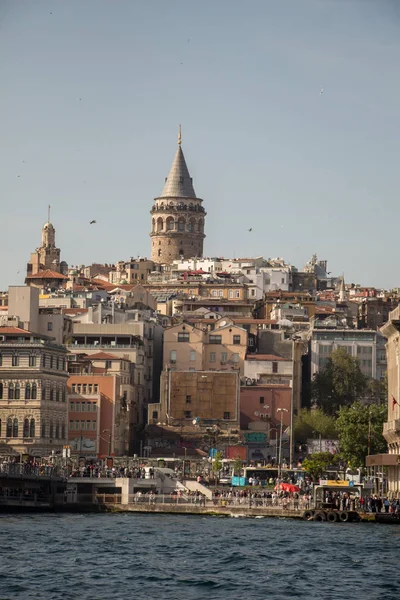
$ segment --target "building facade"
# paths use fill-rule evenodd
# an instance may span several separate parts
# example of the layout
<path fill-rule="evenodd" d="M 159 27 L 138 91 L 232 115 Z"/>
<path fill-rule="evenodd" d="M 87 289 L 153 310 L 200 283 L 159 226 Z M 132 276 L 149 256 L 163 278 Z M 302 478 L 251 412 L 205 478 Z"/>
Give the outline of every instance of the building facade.
<path fill-rule="evenodd" d="M 151 210 L 152 220 L 152 226 L 150 235 L 152 246 L 152 261 L 157 264 L 170 264 L 175 260 L 181 258 L 185 259 L 203 256 L 204 224 L 206 215 L 201 199 L 196 196 L 193 185 L 192 179 L 189 173 L 181 145 L 181 138 L 179 134 L 178 147 L 171 169 L 167 178 L 161 195 L 155 199 Z"/>
<path fill-rule="evenodd" d="M 48 456 L 54 451 L 60 450 L 67 442 L 67 391 L 66 386 L 68 375 L 66 368 L 66 348 L 53 343 L 51 338 L 15 327 L 0 327 L 0 441 L 15 452 L 37 456 Z"/>

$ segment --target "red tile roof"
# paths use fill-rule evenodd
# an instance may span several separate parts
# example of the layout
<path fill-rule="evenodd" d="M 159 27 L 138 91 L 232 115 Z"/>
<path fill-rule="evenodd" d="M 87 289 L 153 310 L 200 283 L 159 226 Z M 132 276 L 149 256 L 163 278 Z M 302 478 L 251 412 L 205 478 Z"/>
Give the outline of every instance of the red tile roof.
<path fill-rule="evenodd" d="M 33 335 L 30 331 L 15 327 L 0 326 L 0 335 Z"/>
<path fill-rule="evenodd" d="M 88 359 L 105 360 L 124 360 L 119 357 L 117 357 L 114 355 L 104 352 L 99 352 L 94 354 L 88 355 Z"/>
<path fill-rule="evenodd" d="M 27 276 L 27 279 L 60 279 L 64 280 L 68 279 L 68 277 L 49 269 L 45 269 L 47 270 L 42 270 L 37 273 L 30 275 Z"/>
<path fill-rule="evenodd" d="M 83 314 L 88 312 L 88 308 L 64 308 L 63 310 L 62 308 L 62 313 L 65 314 L 70 315 L 74 315 Z"/>

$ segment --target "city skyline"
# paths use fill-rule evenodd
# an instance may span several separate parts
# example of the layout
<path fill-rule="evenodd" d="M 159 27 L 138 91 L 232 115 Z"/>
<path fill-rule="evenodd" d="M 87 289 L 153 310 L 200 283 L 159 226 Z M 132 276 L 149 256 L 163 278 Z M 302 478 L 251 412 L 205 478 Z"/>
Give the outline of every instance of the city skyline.
<path fill-rule="evenodd" d="M 0 10 L 0 71 L 5 92 L 0 101 L 5 119 L 1 162 L 3 233 L 1 239 L 0 289 L 23 282 L 30 253 L 39 242 L 49 203 L 62 257 L 70 264 L 113 263 L 133 255 L 150 256 L 151 204 L 161 191 L 176 149 L 178 126 L 182 122 L 184 152 L 197 194 L 204 199 L 208 214 L 204 256 L 280 256 L 300 269 L 314 252 L 327 261 L 333 274 L 345 273 L 346 281 L 386 288 L 399 286 L 395 254 L 387 253 L 387 238 L 397 238 L 396 224 L 400 210 L 393 191 L 398 187 L 396 168 L 399 86 L 394 75 L 400 47 L 398 40 L 399 13 L 393 3 L 327 2 L 287 2 L 278 3 L 254 1 L 251 12 L 239 2 L 212 4 L 190 7 L 180 0 L 167 7 L 161 1 L 144 6 L 121 1 L 117 7 L 106 2 L 69 3 L 39 2 L 29 6 L 5 1 Z M 382 204 L 391 218 L 382 224 Z"/>

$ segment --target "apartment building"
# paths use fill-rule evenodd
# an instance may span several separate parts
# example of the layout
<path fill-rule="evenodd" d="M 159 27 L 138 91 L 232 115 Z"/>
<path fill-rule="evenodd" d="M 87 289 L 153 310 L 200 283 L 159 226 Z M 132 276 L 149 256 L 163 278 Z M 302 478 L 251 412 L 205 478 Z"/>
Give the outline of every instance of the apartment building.
<path fill-rule="evenodd" d="M 17 453 L 38 456 L 46 456 L 61 449 L 67 440 L 67 391 L 66 386 L 68 375 L 66 368 L 66 348 L 53 342 L 52 338 L 16 327 L 2 326 L 0 330 L 0 440 L 4 446 Z"/>

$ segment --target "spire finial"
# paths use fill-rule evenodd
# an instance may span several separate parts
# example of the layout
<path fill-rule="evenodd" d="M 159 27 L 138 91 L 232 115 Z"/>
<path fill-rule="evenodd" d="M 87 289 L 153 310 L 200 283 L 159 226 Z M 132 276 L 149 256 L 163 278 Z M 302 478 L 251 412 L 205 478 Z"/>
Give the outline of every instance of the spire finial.
<path fill-rule="evenodd" d="M 179 124 L 178 140 L 178 146 L 181 146 L 182 140 L 181 124 L 180 126 Z"/>
<path fill-rule="evenodd" d="M 48 221 L 50 224 L 50 217 L 51 207 L 52 206 L 48 205 Z"/>

